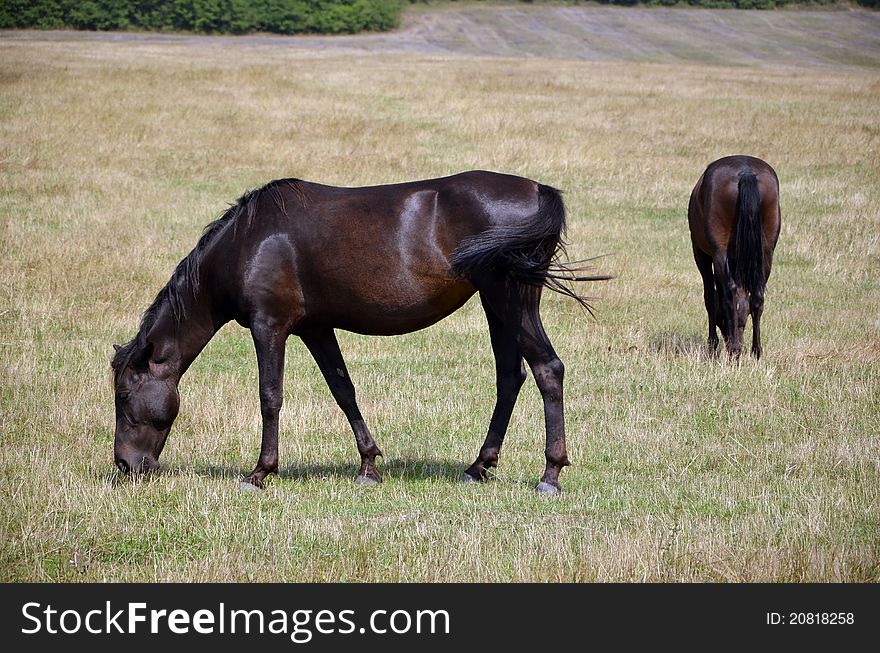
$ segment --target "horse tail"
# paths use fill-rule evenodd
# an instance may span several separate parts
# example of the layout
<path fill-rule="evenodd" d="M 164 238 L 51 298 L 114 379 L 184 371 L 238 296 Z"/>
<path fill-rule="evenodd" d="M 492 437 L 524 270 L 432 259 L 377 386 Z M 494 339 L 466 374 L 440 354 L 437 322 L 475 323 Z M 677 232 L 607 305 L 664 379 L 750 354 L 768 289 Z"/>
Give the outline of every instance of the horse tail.
<path fill-rule="evenodd" d="M 589 260 L 562 262 L 559 254 L 565 255 L 565 243 L 563 237 L 566 225 L 566 211 L 560 191 L 549 186 L 538 184 L 539 198 L 539 210 L 523 222 L 493 226 L 477 235 L 462 241 L 451 256 L 452 275 L 473 279 L 487 273 L 503 275 L 507 283 L 525 287 L 544 287 L 573 299 L 592 314 L 589 298 L 582 296 L 569 286 L 570 282 L 608 280 L 610 276 L 582 275 L 588 268 L 581 265 Z"/>
<path fill-rule="evenodd" d="M 763 227 L 760 214 L 760 197 L 756 175 L 752 173 L 745 173 L 739 178 L 736 208 L 736 224 L 734 238 L 736 256 L 733 268 L 733 279 L 738 286 L 744 288 L 751 294 L 763 294 L 766 280 L 764 275 L 763 254 Z"/>

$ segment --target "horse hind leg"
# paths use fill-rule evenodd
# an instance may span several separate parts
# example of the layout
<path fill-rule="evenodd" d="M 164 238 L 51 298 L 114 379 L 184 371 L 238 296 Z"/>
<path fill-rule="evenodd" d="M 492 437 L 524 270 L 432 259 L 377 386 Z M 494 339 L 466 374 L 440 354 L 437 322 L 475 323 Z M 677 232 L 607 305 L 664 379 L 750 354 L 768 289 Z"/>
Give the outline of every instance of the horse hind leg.
<path fill-rule="evenodd" d="M 756 359 L 760 359 L 762 355 L 761 332 L 760 326 L 764 305 L 764 298 L 763 293 L 754 293 L 750 298 L 750 310 L 752 321 L 753 332 L 752 337 L 751 353 Z"/>
<path fill-rule="evenodd" d="M 530 367 L 543 400 L 544 407 L 546 438 L 545 454 L 546 464 L 544 473 L 536 488 L 537 492 L 548 495 L 558 494 L 562 489 L 558 479 L 561 470 L 570 464 L 567 456 L 564 424 L 563 391 L 564 365 L 555 352 L 541 322 L 539 308 L 542 288 L 510 284 L 503 292 L 503 296 L 497 297 L 486 294 L 486 298 L 505 323 L 515 334 L 518 350 Z"/>
<path fill-rule="evenodd" d="M 719 341 L 716 329 L 718 325 L 717 320 L 719 308 L 719 304 L 715 286 L 715 281 L 712 266 L 712 258 L 705 254 L 694 246 L 693 253 L 695 261 L 702 278 L 703 286 L 704 305 L 706 309 L 708 321 L 708 337 L 707 342 L 712 351 L 716 351 Z"/>
<path fill-rule="evenodd" d="M 760 326 L 764 307 L 764 289 L 763 291 L 754 293 L 750 298 L 750 311 L 752 320 L 753 334 L 751 352 L 756 359 L 760 359 L 763 352 L 761 338 L 761 330 Z M 769 250 L 765 250 L 764 255 L 764 283 L 766 288 L 766 283 L 770 276 L 772 265 L 773 251 L 772 246 Z"/>
<path fill-rule="evenodd" d="M 355 481 L 358 485 L 374 485 L 380 483 L 382 479 L 375 466 L 375 459 L 382 454 L 364 420 L 357 405 L 354 385 L 351 381 L 333 330 L 323 330 L 318 332 L 302 334 L 301 338 L 313 356 L 335 400 L 346 416 L 354 433 L 361 460 L 361 466 Z"/>
<path fill-rule="evenodd" d="M 486 480 L 488 469 L 497 467 L 500 451 L 518 395 L 526 377 L 524 361 L 518 349 L 515 330 L 509 329 L 488 304 L 481 293 L 481 300 L 488 320 L 491 343 L 495 359 L 496 377 L 496 403 L 490 422 L 487 435 L 476 460 L 463 474 L 462 481 L 467 482 Z"/>

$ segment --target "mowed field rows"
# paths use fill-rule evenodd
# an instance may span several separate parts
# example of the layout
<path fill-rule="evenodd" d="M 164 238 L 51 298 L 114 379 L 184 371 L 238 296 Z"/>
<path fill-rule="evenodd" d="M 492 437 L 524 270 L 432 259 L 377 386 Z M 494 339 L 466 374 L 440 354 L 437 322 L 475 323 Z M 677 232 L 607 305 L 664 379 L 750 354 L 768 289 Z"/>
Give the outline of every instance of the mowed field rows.
<path fill-rule="evenodd" d="M 4 581 L 877 581 L 880 576 L 880 70 L 871 61 L 775 61 L 729 66 L 689 61 L 604 61 L 398 52 L 307 47 L 285 38 L 283 48 L 189 37 L 121 40 L 36 33 L 0 33 L 0 483 L 0 571 Z M 543 419 L 539 394 L 530 378 L 521 393 L 494 481 L 476 486 L 457 482 L 482 442 L 494 401 L 494 368 L 484 316 L 477 300 L 428 330 L 392 339 L 338 334 L 363 412 L 385 454 L 382 485 L 368 490 L 354 486 L 358 457 L 351 432 L 302 342 L 289 341 L 281 431 L 281 471 L 261 494 L 240 493 L 237 480 L 257 461 L 260 425 L 256 365 L 249 332 L 229 324 L 212 341 L 181 382 L 182 407 L 156 476 L 136 482 L 117 476 L 112 463 L 114 412 L 109 363 L 113 344 L 131 339 L 143 311 L 209 222 L 246 190 L 282 176 L 352 186 L 439 176 L 476 168 L 516 173 L 565 190 L 571 258 L 608 254 L 595 265 L 616 279 L 583 288 L 595 298 L 596 320 L 562 297 L 545 297 L 544 322 L 565 367 L 570 466 L 561 477 L 565 493 L 549 500 L 532 492 L 543 468 Z M 783 222 L 763 323 L 765 359 L 733 365 L 707 354 L 700 279 L 691 256 L 685 211 L 690 190 L 709 161 L 738 152 L 765 158 L 780 174 Z M 731 12 L 725 21 L 755 21 L 756 14 Z"/>

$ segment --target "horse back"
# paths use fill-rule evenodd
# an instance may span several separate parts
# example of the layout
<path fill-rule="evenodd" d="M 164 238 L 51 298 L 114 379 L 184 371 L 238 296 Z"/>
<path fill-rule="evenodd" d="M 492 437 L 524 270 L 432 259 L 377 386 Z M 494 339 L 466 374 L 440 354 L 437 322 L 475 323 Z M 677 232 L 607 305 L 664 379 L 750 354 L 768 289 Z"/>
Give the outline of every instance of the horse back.
<path fill-rule="evenodd" d="M 248 314 L 272 312 L 281 325 L 292 332 L 319 327 L 332 327 L 374 335 L 394 335 L 429 326 L 459 308 L 477 289 L 468 282 L 450 274 L 450 257 L 460 242 L 498 224 L 513 224 L 538 210 L 537 184 L 524 178 L 474 170 L 449 177 L 399 184 L 354 188 L 335 187 L 295 180 L 277 183 L 278 195 L 267 194 L 258 201 L 252 226 L 246 237 L 229 243 L 227 261 L 234 262 L 231 283 L 241 322 L 248 322 Z"/>

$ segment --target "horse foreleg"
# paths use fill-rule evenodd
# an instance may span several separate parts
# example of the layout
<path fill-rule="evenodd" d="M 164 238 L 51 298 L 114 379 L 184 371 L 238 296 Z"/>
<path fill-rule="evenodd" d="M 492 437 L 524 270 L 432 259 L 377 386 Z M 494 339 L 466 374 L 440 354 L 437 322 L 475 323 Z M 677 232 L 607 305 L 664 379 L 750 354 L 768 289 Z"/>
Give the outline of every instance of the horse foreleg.
<path fill-rule="evenodd" d="M 515 332 L 505 325 L 481 296 L 481 300 L 487 316 L 492 347 L 495 359 L 497 399 L 488 430 L 487 436 L 476 460 L 464 473 L 462 480 L 467 482 L 487 479 L 487 469 L 497 467 L 500 451 L 520 389 L 526 377 L 523 359 L 518 349 Z"/>
<path fill-rule="evenodd" d="M 375 467 L 375 458 L 382 455 L 362 417 L 356 402 L 355 389 L 351 381 L 334 332 L 330 329 L 300 335 L 302 339 L 315 359 L 337 403 L 346 416 L 354 433 L 361 460 L 361 467 L 355 482 L 365 486 L 382 482 L 382 479 Z"/>
<path fill-rule="evenodd" d="M 242 485 L 244 489 L 263 487 L 263 481 L 267 475 L 278 471 L 278 444 L 279 416 L 283 401 L 283 378 L 285 347 L 287 334 L 276 330 L 267 325 L 254 325 L 251 329 L 256 351 L 259 371 L 259 390 L 262 419 L 262 435 L 261 450 L 257 465 L 251 473 L 243 480 Z"/>

